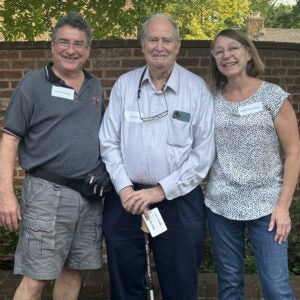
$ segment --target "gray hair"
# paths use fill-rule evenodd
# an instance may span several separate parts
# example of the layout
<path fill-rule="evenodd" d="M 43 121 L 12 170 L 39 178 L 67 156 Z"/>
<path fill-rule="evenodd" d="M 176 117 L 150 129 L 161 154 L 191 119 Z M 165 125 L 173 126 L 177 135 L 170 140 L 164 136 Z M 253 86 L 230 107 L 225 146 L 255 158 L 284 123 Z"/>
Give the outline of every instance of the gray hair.
<path fill-rule="evenodd" d="M 52 37 L 52 41 L 55 41 L 57 36 L 57 32 L 61 27 L 66 26 L 70 26 L 74 28 L 76 28 L 85 33 L 87 42 L 87 45 L 90 46 L 92 41 L 92 31 L 91 26 L 87 20 L 85 20 L 83 16 L 79 13 L 73 12 L 71 12 L 64 16 L 58 21 L 53 30 Z"/>
<path fill-rule="evenodd" d="M 155 19 L 162 17 L 168 20 L 173 27 L 174 29 L 174 33 L 176 40 L 180 40 L 180 35 L 178 26 L 175 21 L 174 21 L 168 16 L 162 13 L 158 13 L 156 14 L 150 15 L 143 24 L 141 29 L 140 32 L 140 39 L 142 43 L 143 41 L 147 35 L 147 31 L 149 23 Z"/>

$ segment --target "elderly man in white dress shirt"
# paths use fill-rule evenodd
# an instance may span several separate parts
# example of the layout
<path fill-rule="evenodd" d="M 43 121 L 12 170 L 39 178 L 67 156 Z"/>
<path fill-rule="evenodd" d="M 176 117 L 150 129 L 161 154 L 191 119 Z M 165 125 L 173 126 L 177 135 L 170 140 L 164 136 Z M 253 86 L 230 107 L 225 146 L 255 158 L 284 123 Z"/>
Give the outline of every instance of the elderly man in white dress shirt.
<path fill-rule="evenodd" d="M 142 30 L 142 49 L 147 63 L 146 66 L 124 74 L 116 82 L 112 90 L 109 105 L 104 117 L 99 136 L 101 145 L 101 152 L 115 189 L 106 196 L 103 215 L 103 229 L 106 242 L 111 285 L 111 300 L 147 300 L 147 292 L 145 279 L 146 259 L 144 248 L 144 237 L 141 228 L 141 214 L 149 216 L 148 210 L 157 207 L 167 227 L 167 231 L 149 239 L 162 293 L 164 299 L 181 299 L 196 300 L 198 287 L 197 277 L 204 246 L 205 232 L 205 215 L 203 197 L 200 184 L 207 174 L 215 155 L 213 119 L 213 104 L 209 89 L 203 79 L 187 70 L 176 63 L 176 58 L 180 48 L 179 30 L 175 22 L 163 14 L 154 14 L 144 24 Z"/>

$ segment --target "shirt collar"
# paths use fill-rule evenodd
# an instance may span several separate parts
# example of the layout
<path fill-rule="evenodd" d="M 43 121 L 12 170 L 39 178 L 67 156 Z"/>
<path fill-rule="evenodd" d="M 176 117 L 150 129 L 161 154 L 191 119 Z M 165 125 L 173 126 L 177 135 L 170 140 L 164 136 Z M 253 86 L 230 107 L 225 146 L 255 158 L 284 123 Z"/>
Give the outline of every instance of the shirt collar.
<path fill-rule="evenodd" d="M 46 77 L 50 82 L 55 83 L 64 84 L 62 80 L 54 73 L 52 67 L 54 63 L 52 62 L 51 62 L 46 66 L 45 67 L 45 73 Z M 87 71 L 83 69 L 84 74 L 85 78 L 86 79 L 88 80 L 92 78 L 91 74 L 87 72 Z"/>
<path fill-rule="evenodd" d="M 176 94 L 178 94 L 179 86 L 179 67 L 177 63 L 175 61 L 174 66 L 172 72 L 167 82 L 166 87 L 168 87 L 173 90 Z"/>
<path fill-rule="evenodd" d="M 165 90 L 168 88 L 172 89 L 176 94 L 178 93 L 179 85 L 179 67 L 177 63 L 175 61 L 173 69 L 165 86 L 164 89 Z M 146 80 L 149 82 L 151 82 L 150 77 L 149 67 L 147 67 L 147 68 L 141 83 L 142 85 Z"/>

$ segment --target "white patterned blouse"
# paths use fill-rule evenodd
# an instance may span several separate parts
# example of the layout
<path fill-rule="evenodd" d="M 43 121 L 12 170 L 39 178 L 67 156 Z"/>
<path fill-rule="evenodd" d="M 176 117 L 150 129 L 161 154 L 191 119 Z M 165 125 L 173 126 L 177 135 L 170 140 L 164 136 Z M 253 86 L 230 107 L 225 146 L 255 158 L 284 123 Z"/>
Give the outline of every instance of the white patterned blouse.
<path fill-rule="evenodd" d="M 215 138 L 217 155 L 210 172 L 206 194 L 205 203 L 213 212 L 234 220 L 252 220 L 270 214 L 279 200 L 283 181 L 283 161 L 281 148 L 274 124 L 274 120 L 289 94 L 277 85 L 263 81 L 258 90 L 249 98 L 240 102 L 229 102 L 222 97 L 220 89 L 214 91 L 215 119 Z"/>

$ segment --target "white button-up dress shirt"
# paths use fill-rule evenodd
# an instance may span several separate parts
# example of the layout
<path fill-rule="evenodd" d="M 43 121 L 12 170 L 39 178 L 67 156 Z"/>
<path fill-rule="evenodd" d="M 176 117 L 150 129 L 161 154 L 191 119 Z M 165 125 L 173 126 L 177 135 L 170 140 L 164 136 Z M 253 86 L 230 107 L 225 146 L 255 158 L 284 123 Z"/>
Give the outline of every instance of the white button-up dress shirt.
<path fill-rule="evenodd" d="M 213 108 L 213 103 L 210 91 L 203 79 L 175 63 L 173 70 L 163 90 L 157 91 L 151 81 L 148 67 L 143 75 L 144 67 L 129 72 L 121 76 L 116 82 L 111 92 L 110 101 L 104 116 L 99 134 L 101 151 L 102 156 L 117 192 L 135 182 L 140 184 L 155 185 L 160 184 L 164 191 L 166 198 L 170 200 L 186 194 L 196 187 L 206 177 L 215 155 Z M 140 97 L 138 98 L 139 81 L 140 83 Z"/>

